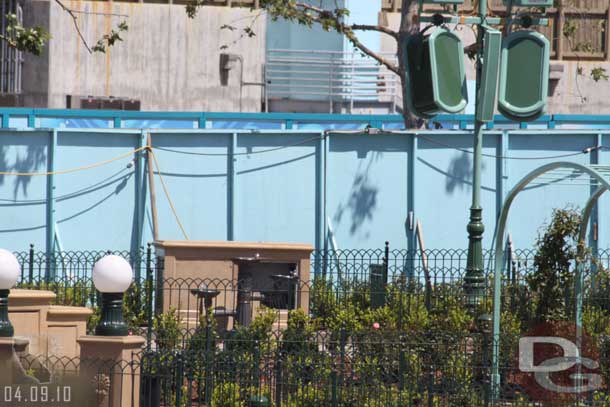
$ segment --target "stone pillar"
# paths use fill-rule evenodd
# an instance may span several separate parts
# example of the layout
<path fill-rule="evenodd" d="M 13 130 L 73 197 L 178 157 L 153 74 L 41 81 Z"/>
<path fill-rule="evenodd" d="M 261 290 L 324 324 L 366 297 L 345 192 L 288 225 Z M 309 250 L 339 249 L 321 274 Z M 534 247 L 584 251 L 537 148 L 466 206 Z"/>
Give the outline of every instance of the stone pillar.
<path fill-rule="evenodd" d="M 145 339 L 140 336 L 83 336 L 78 339 L 81 355 L 81 371 L 84 378 L 94 385 L 93 389 L 97 403 L 97 407 L 118 407 L 139 406 L 140 386 L 140 358 Z"/>
<path fill-rule="evenodd" d="M 12 289 L 9 295 L 9 317 L 14 327 L 15 335 L 26 337 L 29 341 L 29 350 L 32 355 L 39 356 L 53 356 L 78 357 L 80 353 L 76 339 L 86 334 L 86 328 L 87 320 L 92 313 L 90 309 L 82 307 L 51 305 L 57 295 L 50 291 L 36 290 Z"/>

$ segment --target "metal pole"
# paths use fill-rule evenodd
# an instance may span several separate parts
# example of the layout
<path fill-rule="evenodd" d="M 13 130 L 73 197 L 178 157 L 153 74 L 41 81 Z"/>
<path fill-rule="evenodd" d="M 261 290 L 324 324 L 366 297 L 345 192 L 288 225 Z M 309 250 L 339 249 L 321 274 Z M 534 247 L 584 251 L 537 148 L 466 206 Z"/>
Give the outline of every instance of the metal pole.
<path fill-rule="evenodd" d="M 154 181 L 154 175 L 152 152 L 152 137 L 150 133 L 148 133 L 147 138 L 147 144 L 148 148 L 147 155 L 147 161 L 148 179 L 150 195 L 150 201 L 152 218 L 153 230 L 153 240 L 156 241 L 158 240 L 158 221 L 157 214 L 156 197 Z"/>
<path fill-rule="evenodd" d="M 466 292 L 466 306 L 473 312 L 482 302 L 485 292 L 485 280 L 483 268 L 482 241 L 484 230 L 484 225 L 482 221 L 482 209 L 480 201 L 481 179 L 481 169 L 482 147 L 484 123 L 480 121 L 478 112 L 480 108 L 479 91 L 481 86 L 483 38 L 484 33 L 483 26 L 485 22 L 487 11 L 487 1 L 479 1 L 480 24 L 478 24 L 477 43 L 478 52 L 476 62 L 475 128 L 474 137 L 472 204 L 470 210 L 470 220 L 467 227 L 469 243 L 464 288 Z"/>
<path fill-rule="evenodd" d="M 145 178 L 146 154 L 144 151 L 138 151 L 134 157 L 135 167 L 135 197 L 136 201 L 135 206 L 135 211 L 136 215 L 134 221 L 136 228 L 131 250 L 132 254 L 132 259 L 140 259 L 139 255 L 142 244 L 145 216 L 146 182 Z M 143 130 L 139 136 L 138 147 L 142 148 L 146 147 L 147 143 L 146 135 Z M 140 262 L 134 263 L 135 269 L 135 279 L 139 284 L 141 276 L 141 269 Z"/>
<path fill-rule="evenodd" d="M 227 240 L 231 241 L 235 239 L 236 225 L 235 221 L 237 200 L 236 196 L 237 176 L 237 157 L 235 154 L 237 150 L 238 137 L 237 133 L 231 133 L 228 147 L 229 153 L 227 158 L 228 162 L 228 183 L 227 181 L 228 194 L 227 198 L 229 203 L 227 214 L 228 219 L 227 220 L 228 225 L 227 230 Z"/>
<path fill-rule="evenodd" d="M 151 243 L 148 243 L 146 254 L 146 282 L 145 286 L 146 294 L 146 314 L 147 324 L 146 347 L 147 351 L 150 351 L 152 338 L 153 312 L 153 295 L 154 291 L 153 286 L 152 261 L 152 252 Z"/>
<path fill-rule="evenodd" d="M 47 266 L 45 280 L 47 282 L 52 281 L 55 277 L 54 251 L 55 241 L 55 188 L 54 179 L 55 157 L 57 142 L 57 130 L 53 129 L 50 134 L 50 141 L 47 154 L 47 173 L 48 171 L 46 187 L 47 191 L 46 218 L 46 252 Z"/>

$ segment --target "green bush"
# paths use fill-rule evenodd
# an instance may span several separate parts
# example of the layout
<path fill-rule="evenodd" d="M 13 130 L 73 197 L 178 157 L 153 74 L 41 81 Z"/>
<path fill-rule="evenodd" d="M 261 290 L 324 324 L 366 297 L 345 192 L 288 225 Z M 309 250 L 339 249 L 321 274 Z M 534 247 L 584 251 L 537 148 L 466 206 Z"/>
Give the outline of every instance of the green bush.
<path fill-rule="evenodd" d="M 94 306 L 92 309 L 92 314 L 88 317 L 87 324 L 87 330 L 88 334 L 93 334 L 95 330 L 95 328 L 98 324 L 101 318 L 101 308 L 98 306 Z"/>
<path fill-rule="evenodd" d="M 527 276 L 526 281 L 533 296 L 535 307 L 534 316 L 535 322 L 566 320 L 574 316 L 574 271 L 571 267 L 576 259 L 578 251 L 577 240 L 581 218 L 580 213 L 574 209 L 554 209 L 551 221 L 535 242 L 536 252 L 534 259 L 534 272 Z"/>
<path fill-rule="evenodd" d="M 182 332 L 180 328 L 180 319 L 175 308 L 170 308 L 169 310 L 163 313 L 156 315 L 153 322 L 153 327 L 155 334 L 156 343 L 159 350 L 164 351 L 178 349 L 181 344 L 182 338 Z"/>
<path fill-rule="evenodd" d="M 133 283 L 125 293 L 123 305 L 124 320 L 132 332 L 139 332 L 141 327 L 148 325 L 148 315 L 147 310 L 149 299 L 151 281 L 145 280 L 142 285 Z"/>
<path fill-rule="evenodd" d="M 289 311 L 288 324 L 282 335 L 282 350 L 287 353 L 295 354 L 300 353 L 315 352 L 317 348 L 315 340 L 316 329 L 309 316 L 301 309 Z"/>
<path fill-rule="evenodd" d="M 317 407 L 330 405 L 331 400 L 330 395 L 328 390 L 324 388 L 318 388 L 312 384 L 308 384 L 297 387 L 296 391 L 292 391 L 289 395 L 288 403 L 283 404 L 287 407 Z"/>
<path fill-rule="evenodd" d="M 211 403 L 211 407 L 244 407 L 245 405 L 241 397 L 241 391 L 239 385 L 235 383 L 227 382 L 228 383 L 223 383 L 216 386 L 215 387 L 212 393 Z"/>

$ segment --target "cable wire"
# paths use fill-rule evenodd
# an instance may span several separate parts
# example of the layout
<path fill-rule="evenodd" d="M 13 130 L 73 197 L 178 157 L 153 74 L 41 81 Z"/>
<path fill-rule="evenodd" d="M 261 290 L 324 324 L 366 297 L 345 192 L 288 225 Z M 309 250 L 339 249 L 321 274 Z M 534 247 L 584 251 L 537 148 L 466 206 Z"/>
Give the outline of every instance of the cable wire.
<path fill-rule="evenodd" d="M 97 187 L 104 188 L 120 180 L 125 178 L 134 172 L 132 171 L 126 174 L 121 177 L 119 177 L 123 172 L 127 171 L 127 168 L 123 168 L 105 179 L 81 189 L 52 198 L 57 201 L 67 200 L 72 198 L 92 192 L 98 189 Z M 0 202 L 5 202 L 20 205 L 29 205 L 44 204 L 48 201 L 45 197 L 44 199 L 19 200 L 17 199 L 0 199 Z"/>
<path fill-rule="evenodd" d="M 153 162 L 157 171 L 161 184 L 167 199 L 176 221 L 185 239 L 190 240 L 182 224 L 175 208 L 172 200 L 163 178 L 158 162 L 155 155 L 153 151 L 146 146 L 145 149 L 147 149 L 149 154 L 152 156 Z"/>
<path fill-rule="evenodd" d="M 519 160 L 536 160 L 555 159 L 576 156 L 583 154 L 587 154 L 603 147 L 597 146 L 592 146 L 586 148 L 579 152 L 573 153 L 568 153 L 559 155 L 549 156 L 527 157 L 523 157 L 505 156 L 489 154 L 483 153 L 482 156 L 490 158 Z M 428 138 L 418 133 L 418 137 L 430 142 L 441 146 L 459 151 L 470 154 L 474 154 L 474 152 L 469 150 L 457 147 Z"/>
<path fill-rule="evenodd" d="M 230 154 L 226 153 L 204 153 L 179 150 L 163 147 L 156 146 L 152 146 L 153 150 L 154 149 L 165 151 L 180 154 L 202 156 L 235 156 L 246 155 L 261 154 L 270 152 L 277 151 L 288 148 L 305 144 L 312 141 L 318 140 L 327 136 L 323 136 L 318 136 L 299 141 L 292 144 L 256 151 Z"/>

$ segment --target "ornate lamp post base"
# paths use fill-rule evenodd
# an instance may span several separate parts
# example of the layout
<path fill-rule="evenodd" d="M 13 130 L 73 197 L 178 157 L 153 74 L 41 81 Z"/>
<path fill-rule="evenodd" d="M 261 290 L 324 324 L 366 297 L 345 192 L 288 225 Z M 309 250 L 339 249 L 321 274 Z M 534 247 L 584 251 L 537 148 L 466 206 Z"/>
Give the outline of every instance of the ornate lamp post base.
<path fill-rule="evenodd" d="M 124 336 L 128 335 L 128 328 L 123 318 L 123 293 L 101 293 L 102 301 L 101 318 L 95 329 L 95 335 L 102 336 Z"/>
<path fill-rule="evenodd" d="M 6 289 L 0 289 L 0 337 L 10 337 L 14 336 L 14 329 L 8 317 L 8 298 L 10 290 Z"/>
<path fill-rule="evenodd" d="M 484 227 L 482 220 L 482 208 L 478 207 L 473 207 L 470 211 L 470 221 L 467 227 L 469 238 L 468 253 L 466 271 L 464 279 L 464 287 L 466 294 L 466 307 L 474 312 L 482 303 L 485 296 L 485 280 L 483 263 L 482 242 Z"/>

